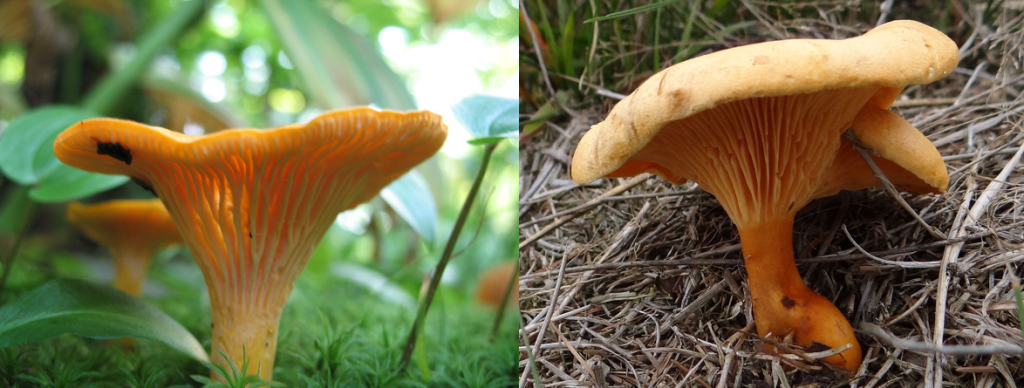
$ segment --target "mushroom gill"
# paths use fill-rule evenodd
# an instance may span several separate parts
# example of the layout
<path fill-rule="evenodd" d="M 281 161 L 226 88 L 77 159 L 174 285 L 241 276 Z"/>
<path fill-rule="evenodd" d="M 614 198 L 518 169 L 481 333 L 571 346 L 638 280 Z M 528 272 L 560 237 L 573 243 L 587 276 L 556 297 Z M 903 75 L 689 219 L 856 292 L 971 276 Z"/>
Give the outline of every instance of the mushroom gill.
<path fill-rule="evenodd" d="M 141 184 L 149 186 L 166 205 L 206 279 L 211 299 L 213 334 L 211 354 L 224 353 L 234 364 L 242 366 L 243 350 L 250 364 L 246 374 L 258 373 L 264 380 L 272 377 L 280 316 L 285 302 L 300 271 L 337 214 L 375 196 L 381 189 L 439 150 L 448 132 L 438 115 L 428 112 L 401 113 L 360 108 L 325 113 L 306 124 L 297 124 L 264 131 L 249 129 L 228 130 L 205 136 L 189 136 L 128 121 L 112 119 L 85 120 L 67 129 L 55 140 L 55 154 L 68 165 L 94 172 L 128 175 Z"/>

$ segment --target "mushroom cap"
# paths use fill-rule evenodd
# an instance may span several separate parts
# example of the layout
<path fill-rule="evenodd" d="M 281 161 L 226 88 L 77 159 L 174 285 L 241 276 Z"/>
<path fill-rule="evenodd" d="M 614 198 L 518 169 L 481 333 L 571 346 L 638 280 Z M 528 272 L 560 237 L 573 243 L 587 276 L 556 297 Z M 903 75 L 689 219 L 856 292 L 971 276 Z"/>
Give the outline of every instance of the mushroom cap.
<path fill-rule="evenodd" d="M 675 183 L 682 183 L 688 177 L 674 176 L 657 166 L 646 163 L 626 163 L 653 139 L 666 124 L 692 116 L 730 102 L 752 98 L 785 96 L 854 88 L 874 88 L 873 93 L 865 104 L 887 109 L 905 85 L 929 83 L 947 76 L 956 66 L 959 57 L 956 45 L 942 33 L 921 23 L 903 20 L 886 23 L 858 37 L 842 40 L 793 39 L 753 44 L 715 52 L 674 65 L 654 75 L 614 107 L 605 121 L 593 126 L 580 142 L 572 161 L 572 178 L 579 183 L 586 183 L 604 176 L 627 176 L 650 170 Z"/>
<path fill-rule="evenodd" d="M 406 113 L 357 108 L 324 113 L 305 124 L 287 125 L 270 130 L 234 129 L 203 136 L 191 136 L 126 120 L 106 118 L 84 120 L 69 128 L 58 136 L 54 144 L 55 155 L 65 163 L 84 170 L 108 174 L 128 175 L 144 186 L 165 188 L 154 191 L 163 198 L 164 192 L 185 189 L 180 185 L 201 183 L 181 181 L 165 185 L 154 185 L 153 179 L 159 176 L 177 176 L 174 172 L 184 168 L 218 169 L 229 177 L 252 181 L 262 178 L 279 178 L 285 185 L 301 179 L 299 174 L 349 175 L 360 174 L 362 184 L 350 186 L 343 205 L 337 212 L 346 210 L 373 197 L 384 187 L 436 152 L 446 139 L 447 129 L 438 115 L 427 111 Z M 256 177 L 246 165 L 286 164 L 290 173 L 272 177 Z"/>
<path fill-rule="evenodd" d="M 306 124 L 289 125 L 270 130 L 235 129 L 202 136 L 192 136 L 124 120 L 102 118 L 81 121 L 59 134 L 54 144 L 56 157 L 71 166 L 99 173 L 130 175 L 139 184 L 148 187 L 162 199 L 206 277 L 213 296 L 219 288 L 244 289 L 261 288 L 255 292 L 274 293 L 283 301 L 315 246 L 339 213 L 375 196 L 381 189 L 439 150 L 447 135 L 447 128 L 436 113 L 424 112 L 403 113 L 359 108 L 325 113 Z M 270 292 L 267 283 L 279 284 L 281 288 Z"/>
<path fill-rule="evenodd" d="M 182 242 L 182 238 L 168 212 L 159 199 L 149 200 L 115 200 L 89 205 L 73 202 L 68 205 L 66 216 L 68 221 L 80 229 L 92 241 L 116 250 L 123 246 L 134 246 L 151 253 L 159 248 Z"/>
<path fill-rule="evenodd" d="M 939 152 L 925 136 L 902 117 L 887 110 L 869 105 L 864 107 L 854 120 L 851 128 L 859 142 L 877 152 L 879 156 L 871 156 L 875 163 L 890 182 L 898 189 L 918 194 L 937 193 L 945 192 L 949 179 L 945 164 Z M 815 198 L 831 196 L 842 190 L 853 191 L 881 185 L 881 183 L 851 142 L 844 138 L 841 142 L 838 153 L 827 171 L 822 177 L 822 181 L 814 194 Z"/>

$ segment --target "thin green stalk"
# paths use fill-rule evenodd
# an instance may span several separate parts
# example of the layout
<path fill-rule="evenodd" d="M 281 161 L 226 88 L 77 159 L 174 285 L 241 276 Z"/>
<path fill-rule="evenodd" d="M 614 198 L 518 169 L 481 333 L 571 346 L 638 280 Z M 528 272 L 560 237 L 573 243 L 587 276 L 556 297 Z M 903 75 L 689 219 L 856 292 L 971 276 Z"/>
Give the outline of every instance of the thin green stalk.
<path fill-rule="evenodd" d="M 4 267 L 0 275 L 0 297 L 4 289 L 14 261 L 24 236 L 39 204 L 29 198 L 30 187 L 24 186 L 19 186 L 4 203 L 4 207 L 0 216 L 0 229 L 14 236 L 10 248 L 4 252 L 0 252 L 0 263 Z"/>
<path fill-rule="evenodd" d="M 493 343 L 495 339 L 502 320 L 512 293 L 513 287 L 518 281 L 518 269 L 516 275 L 509 281 L 505 290 L 494 321 L 491 332 L 490 341 Z"/>
<path fill-rule="evenodd" d="M 1010 275 L 1011 279 L 1012 287 L 1015 297 L 1017 309 L 1019 323 L 1021 331 L 1022 337 L 1024 337 L 1024 297 L 1022 294 L 1020 282 L 1018 278 L 1011 273 Z"/>
<path fill-rule="evenodd" d="M 108 112 L 124 93 L 144 73 L 159 50 L 168 44 L 185 29 L 185 28 L 204 8 L 206 1 L 202 0 L 192 0 L 183 2 L 169 15 L 160 20 L 153 28 L 149 30 L 137 41 L 135 54 L 129 62 L 122 68 L 104 77 L 96 87 L 91 90 L 82 103 L 83 107 L 94 112 L 103 114 Z"/>
<path fill-rule="evenodd" d="M 525 331 L 523 317 L 520 315 L 519 324 L 519 337 L 522 338 L 522 342 L 526 351 L 529 364 L 534 381 L 534 386 L 538 388 L 543 388 L 544 386 L 540 377 L 535 358 L 528 340 L 527 339 L 528 337 Z"/>
<path fill-rule="evenodd" d="M 416 344 L 417 333 L 425 318 L 447 265 L 452 255 L 461 230 L 471 209 L 485 175 L 491 157 L 495 149 L 500 142 L 486 145 L 479 170 L 464 203 L 439 261 L 433 272 L 427 291 L 426 297 L 419 305 L 417 315 L 409 334 L 398 370 L 403 371 L 408 364 Z"/>

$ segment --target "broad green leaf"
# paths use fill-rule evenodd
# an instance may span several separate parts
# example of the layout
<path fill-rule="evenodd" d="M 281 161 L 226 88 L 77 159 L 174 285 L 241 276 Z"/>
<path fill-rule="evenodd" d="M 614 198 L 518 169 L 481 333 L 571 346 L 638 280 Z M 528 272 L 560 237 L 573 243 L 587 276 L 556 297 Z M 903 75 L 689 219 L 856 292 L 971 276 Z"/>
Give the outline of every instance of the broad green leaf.
<path fill-rule="evenodd" d="M 337 262 L 330 265 L 330 270 L 331 274 L 338 278 L 349 281 L 365 289 L 387 304 L 394 306 L 400 306 L 411 310 L 416 308 L 416 302 L 410 294 L 403 288 L 384 275 L 371 268 L 364 267 L 358 264 L 345 262 Z"/>
<path fill-rule="evenodd" d="M 90 173 L 67 166 L 57 159 L 53 151 L 53 142 L 60 132 L 80 121 L 99 116 L 86 110 L 70 106 L 49 106 L 34 110 L 14 121 L 4 132 L 0 140 L 0 169 L 14 181 L 32 188 L 30 194 L 31 198 L 40 202 L 58 202 L 77 199 L 121 185 L 127 181 L 128 177 Z"/>
<path fill-rule="evenodd" d="M 391 183 L 381 191 L 380 195 L 396 213 L 409 223 L 418 234 L 432 244 L 435 238 L 436 215 L 437 211 L 428 185 L 419 173 L 413 170 Z"/>
<path fill-rule="evenodd" d="M 415 101 L 404 82 L 387 64 L 379 50 L 367 39 L 331 17 L 330 12 L 311 0 L 259 0 L 282 44 L 289 58 L 304 85 L 303 89 L 314 103 L 325 109 L 336 109 L 373 104 L 381 108 L 397 110 L 412 110 L 418 108 Z M 409 190 L 408 178 L 403 177 L 386 188 L 380 195 L 422 236 L 432 242 L 436 212 L 432 196 L 424 184 L 414 192 Z"/>
<path fill-rule="evenodd" d="M 70 106 L 49 106 L 34 110 L 14 121 L 4 132 L 0 140 L 0 169 L 15 182 L 32 187 L 30 194 L 31 198 L 40 202 L 59 202 L 80 198 L 121 185 L 127 181 L 128 177 L 107 175 L 85 172 L 65 165 L 56 158 L 53 151 L 53 140 L 64 130 L 79 121 L 98 116 L 93 113 L 83 109 Z"/>
<path fill-rule="evenodd" d="M 283 45 L 288 56 L 304 83 L 306 92 L 315 103 L 326 109 L 334 109 L 373 104 L 385 109 L 404 110 L 416 109 L 416 103 L 404 82 L 387 64 L 380 52 L 370 41 L 333 18 L 330 11 L 319 6 L 317 2 L 309 0 L 260 0 L 261 4 Z"/>
<path fill-rule="evenodd" d="M 469 141 L 470 144 L 491 144 L 506 138 L 518 138 L 518 111 L 519 105 L 518 100 L 493 96 L 481 95 L 474 95 L 465 98 L 453 106 L 452 110 L 456 117 L 475 138 Z"/>
<path fill-rule="evenodd" d="M 202 346 L 190 332 L 158 309 L 143 301 L 118 290 L 76 279 L 57 279 L 48 282 L 18 299 L 0 308 L 0 349 L 33 342 L 65 333 L 99 339 L 126 337 L 146 338 L 161 342 L 198 360 L 210 361 Z"/>
<path fill-rule="evenodd" d="M 46 203 L 64 202 L 86 197 L 109 189 L 124 184 L 129 178 L 125 176 L 91 173 L 62 164 L 42 180 L 30 193 L 30 197 L 37 202 Z"/>
<path fill-rule="evenodd" d="M 6 176 L 22 185 L 33 185 L 39 182 L 62 163 L 53 154 L 53 142 L 58 134 L 75 123 L 98 115 L 76 107 L 55 105 L 36 109 L 13 121 L 0 138 L 0 167 Z"/>

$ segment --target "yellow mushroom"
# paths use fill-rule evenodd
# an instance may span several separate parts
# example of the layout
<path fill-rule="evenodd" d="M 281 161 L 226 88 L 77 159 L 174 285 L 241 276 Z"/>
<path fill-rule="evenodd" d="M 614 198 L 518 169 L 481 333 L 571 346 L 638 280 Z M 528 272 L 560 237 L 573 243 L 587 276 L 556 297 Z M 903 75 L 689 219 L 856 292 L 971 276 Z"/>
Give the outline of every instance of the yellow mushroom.
<path fill-rule="evenodd" d="M 112 251 L 115 271 L 114 278 L 114 287 L 131 295 L 140 296 L 152 257 L 158 250 L 173 244 L 181 243 L 182 239 L 172 219 L 159 199 L 151 200 L 116 200 L 90 205 L 86 205 L 76 202 L 69 204 L 67 210 L 67 220 L 77 227 L 90 239 L 98 244 L 108 247 Z"/>
<path fill-rule="evenodd" d="M 497 309 L 502 308 L 502 300 L 506 291 L 512 282 L 516 282 L 517 278 L 517 262 L 513 261 L 504 261 L 491 266 L 480 276 L 477 287 L 476 296 L 477 301 L 483 304 Z M 512 288 L 507 305 L 512 306 L 518 306 L 518 283 L 511 284 Z"/>
<path fill-rule="evenodd" d="M 94 172 L 126 175 L 155 192 L 167 207 L 205 277 L 211 300 L 213 332 L 211 353 L 219 364 L 225 365 L 221 351 L 240 368 L 244 352 L 250 363 L 246 374 L 258 374 L 265 379 L 272 378 L 280 316 L 284 304 L 311 253 L 338 214 L 374 197 L 381 189 L 439 150 L 448 132 L 439 115 L 428 112 L 402 113 L 361 108 L 324 113 L 305 124 L 290 125 L 264 131 L 252 129 L 228 130 L 205 136 L 190 136 L 129 121 L 113 119 L 89 119 L 74 125 L 59 135 L 54 144 L 56 156 L 68 165 Z"/>
<path fill-rule="evenodd" d="M 842 135 L 850 126 L 867 145 L 879 148 L 880 156 L 875 158 L 902 188 L 920 192 L 943 192 L 948 179 L 942 159 L 928 140 L 902 118 L 886 110 L 906 85 L 929 83 L 948 75 L 958 62 L 957 46 L 938 30 L 913 21 L 893 21 L 872 30 L 860 37 L 843 40 L 789 40 L 761 43 L 724 50 L 677 64 L 654 75 L 612 109 L 606 120 L 593 126 L 578 144 L 571 166 L 572 179 L 582 184 L 604 176 L 615 177 L 651 172 L 677 185 L 691 179 L 718 199 L 739 230 L 758 334 L 779 338 L 792 337 L 795 344 L 812 348 L 851 346 L 845 351 L 825 360 L 840 367 L 855 371 L 861 363 L 861 350 L 850 323 L 830 301 L 809 289 L 801 279 L 793 259 L 792 230 L 795 213 L 816 197 L 878 185 L 878 181 Z"/>

